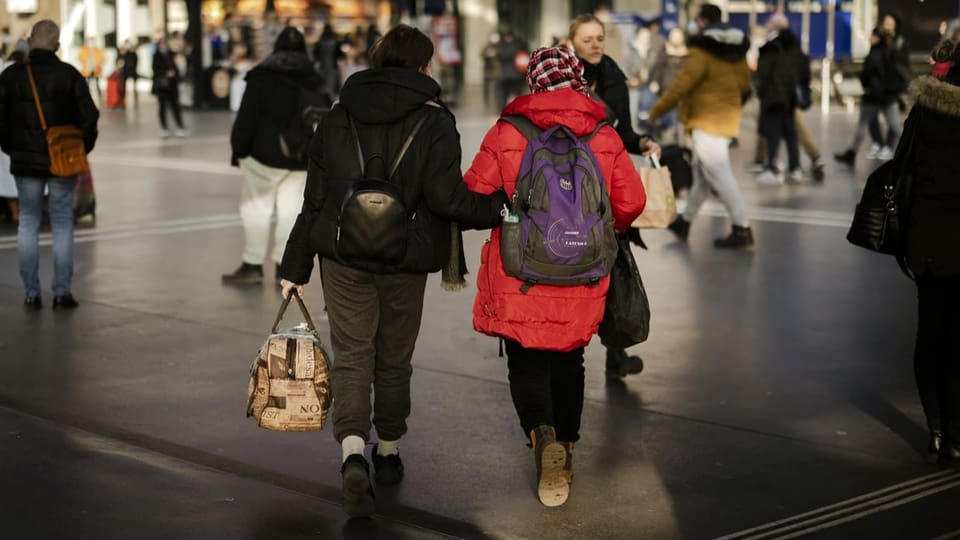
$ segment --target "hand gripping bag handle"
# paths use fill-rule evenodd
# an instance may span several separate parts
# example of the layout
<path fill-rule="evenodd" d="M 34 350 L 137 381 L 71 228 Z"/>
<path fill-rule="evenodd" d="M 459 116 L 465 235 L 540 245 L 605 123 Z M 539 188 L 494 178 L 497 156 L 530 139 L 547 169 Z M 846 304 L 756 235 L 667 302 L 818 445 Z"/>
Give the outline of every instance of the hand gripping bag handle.
<path fill-rule="evenodd" d="M 304 319 L 308 327 L 312 332 L 316 333 L 316 329 L 309 313 L 296 290 L 297 289 L 292 289 L 290 294 L 284 299 L 281 305 L 275 321 L 272 327 L 271 333 L 274 334 L 278 333 L 279 325 L 290 302 L 291 298 L 295 298 Z"/>

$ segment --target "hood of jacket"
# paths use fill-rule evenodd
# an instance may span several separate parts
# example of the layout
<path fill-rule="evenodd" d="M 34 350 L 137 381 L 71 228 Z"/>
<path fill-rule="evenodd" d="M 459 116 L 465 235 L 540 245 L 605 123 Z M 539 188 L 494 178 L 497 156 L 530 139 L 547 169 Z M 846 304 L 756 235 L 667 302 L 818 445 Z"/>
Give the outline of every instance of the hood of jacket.
<path fill-rule="evenodd" d="M 513 100 L 502 112 L 502 116 L 521 115 L 527 118 L 541 129 L 545 129 L 558 124 L 566 126 L 578 136 L 586 135 L 592 132 L 599 122 L 606 119 L 606 109 L 604 104 L 568 87 L 560 90 L 524 95 Z"/>
<path fill-rule="evenodd" d="M 421 107 L 428 100 L 439 100 L 440 88 L 438 83 L 429 76 L 414 70 L 403 68 L 390 67 L 369 69 L 352 74 L 345 82 L 340 93 L 340 103 L 352 118 L 363 124 L 390 124 L 402 119 Z"/>
<path fill-rule="evenodd" d="M 952 117 L 960 117 L 960 86 L 929 76 L 921 76 L 913 81 L 910 86 L 910 94 L 918 105 Z"/>
<path fill-rule="evenodd" d="M 255 80 L 270 80 L 280 74 L 295 78 L 313 78 L 316 74 L 309 56 L 304 52 L 281 51 L 273 53 L 258 64 L 244 77 L 248 82 Z"/>
<path fill-rule="evenodd" d="M 783 30 L 778 32 L 777 35 L 770 39 L 758 49 L 762 52 L 769 52 L 782 50 L 786 51 L 794 48 L 799 43 L 794 33 L 788 29 Z"/>
<path fill-rule="evenodd" d="M 707 27 L 699 34 L 691 37 L 688 46 L 701 49 L 719 59 L 731 62 L 743 60 L 750 46 L 749 40 L 743 31 L 727 24 L 723 23 Z"/>

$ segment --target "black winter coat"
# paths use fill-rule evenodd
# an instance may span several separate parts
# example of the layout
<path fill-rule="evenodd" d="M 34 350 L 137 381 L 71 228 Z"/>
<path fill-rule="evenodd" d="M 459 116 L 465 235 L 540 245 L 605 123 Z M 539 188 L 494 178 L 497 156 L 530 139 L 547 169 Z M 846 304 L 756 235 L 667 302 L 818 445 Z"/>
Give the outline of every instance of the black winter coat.
<path fill-rule="evenodd" d="M 247 84 L 231 133 L 232 164 L 236 164 L 239 159 L 250 157 L 267 166 L 290 170 L 307 170 L 307 159 L 300 162 L 286 158 L 280 148 L 280 135 L 300 112 L 298 108 L 301 88 L 319 90 L 323 79 L 314 71 L 310 60 L 306 53 L 281 52 L 272 54 L 248 73 L 245 79 Z"/>
<path fill-rule="evenodd" d="M 163 52 L 158 48 L 154 54 L 152 60 L 153 81 L 152 82 L 152 93 L 155 95 L 172 95 L 178 93 L 177 85 L 179 84 L 180 78 L 179 70 L 176 65 L 174 52 L 169 50 Z M 173 75 L 167 75 L 172 70 Z"/>
<path fill-rule="evenodd" d="M 864 61 L 862 70 L 859 78 L 864 91 L 863 102 L 876 105 L 887 105 L 893 103 L 905 88 L 905 82 L 898 71 L 895 58 L 883 40 L 877 44 L 873 45 Z"/>
<path fill-rule="evenodd" d="M 960 143 L 955 135 L 960 131 L 960 76 L 954 84 L 926 76 L 915 79 L 910 89 L 916 103 L 906 122 L 905 135 L 913 129 L 915 134 L 912 165 L 913 179 L 913 199 L 910 211 L 907 245 L 907 264 L 916 275 L 960 276 L 960 177 L 957 173 L 960 168 Z"/>
<path fill-rule="evenodd" d="M 806 58 L 795 35 L 788 29 L 782 31 L 759 49 L 757 76 L 757 93 L 761 106 L 761 110 L 765 112 L 777 108 L 791 110 L 796 106 L 796 87 L 802 80 L 805 69 L 809 81 L 809 65 L 805 63 Z"/>
<path fill-rule="evenodd" d="M 25 65 L 16 63 L 0 73 L 0 148 L 11 157 L 11 173 L 16 176 L 51 177 L 48 147 L 35 104 Z M 91 97 L 86 81 L 74 67 L 59 60 L 54 52 L 34 48 L 29 57 L 47 126 L 72 125 L 83 131 L 84 142 L 87 153 L 93 150 L 98 134 L 97 124 L 99 113 Z"/>
<path fill-rule="evenodd" d="M 628 152 L 634 154 L 641 154 L 640 142 L 645 136 L 637 133 L 633 130 L 626 76 L 613 59 L 605 54 L 598 65 L 591 65 L 584 62 L 585 68 L 585 78 L 596 94 L 608 108 L 608 117 L 612 116 L 615 121 L 615 128 Z"/>
<path fill-rule="evenodd" d="M 425 105 L 428 100 L 438 101 L 440 86 L 428 76 L 405 68 L 375 68 L 355 73 L 344 83 L 340 100 L 324 118 L 311 144 L 303 208 L 289 237 L 280 271 L 283 278 L 301 285 L 309 280 L 315 255 L 331 258 L 355 268 L 376 273 L 427 273 L 440 270 L 449 261 L 451 244 L 451 220 L 470 228 L 491 228 L 500 222 L 500 209 L 508 200 L 501 191 L 490 196 L 470 192 L 462 179 L 460 140 L 453 115 L 446 108 Z M 399 265 L 387 265 L 373 261 L 341 260 L 336 253 L 336 239 L 340 208 L 348 188 L 361 175 L 355 143 L 348 125 L 348 113 L 353 120 L 366 156 L 379 150 L 391 161 L 419 119 L 425 116 L 426 120 L 402 161 L 393 180 L 401 184 L 406 208 L 415 213 L 408 232 L 408 244 L 406 258 Z"/>

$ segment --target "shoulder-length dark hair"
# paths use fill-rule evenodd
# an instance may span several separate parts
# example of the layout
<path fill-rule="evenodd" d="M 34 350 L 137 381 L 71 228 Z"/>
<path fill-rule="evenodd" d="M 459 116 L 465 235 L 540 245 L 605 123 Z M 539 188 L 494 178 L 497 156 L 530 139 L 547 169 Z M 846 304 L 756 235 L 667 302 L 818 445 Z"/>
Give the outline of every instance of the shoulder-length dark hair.
<path fill-rule="evenodd" d="M 422 31 L 407 25 L 401 24 L 391 29 L 374 44 L 370 53 L 370 63 L 372 68 L 393 67 L 398 67 L 416 70 L 421 70 L 428 66 L 433 56 L 434 48 L 432 41 Z"/>

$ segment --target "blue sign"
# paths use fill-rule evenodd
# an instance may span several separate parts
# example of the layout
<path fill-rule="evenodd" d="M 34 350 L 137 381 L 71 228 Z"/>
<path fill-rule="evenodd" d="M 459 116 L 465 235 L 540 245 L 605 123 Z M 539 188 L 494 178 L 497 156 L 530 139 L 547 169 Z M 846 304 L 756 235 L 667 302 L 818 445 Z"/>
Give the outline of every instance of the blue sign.
<path fill-rule="evenodd" d="M 663 0 L 662 9 L 662 17 L 661 28 L 664 33 L 669 32 L 670 29 L 679 26 L 679 0 Z"/>

